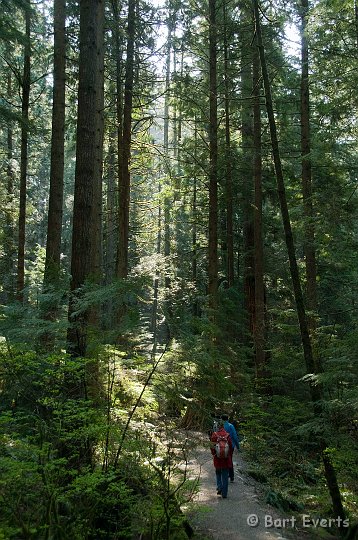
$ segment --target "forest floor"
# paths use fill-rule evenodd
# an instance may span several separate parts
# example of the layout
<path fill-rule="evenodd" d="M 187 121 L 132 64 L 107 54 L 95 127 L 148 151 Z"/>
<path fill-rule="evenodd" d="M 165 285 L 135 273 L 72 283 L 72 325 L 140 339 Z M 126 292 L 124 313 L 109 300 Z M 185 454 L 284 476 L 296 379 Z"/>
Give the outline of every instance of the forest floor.
<path fill-rule="evenodd" d="M 216 494 L 216 482 L 212 456 L 208 448 L 204 448 L 205 443 L 203 439 L 202 444 L 197 447 L 189 464 L 190 471 L 199 477 L 199 486 L 192 505 L 185 510 L 188 519 L 195 532 L 201 539 L 222 540 L 305 540 L 317 537 L 311 529 L 299 529 L 294 526 L 299 523 L 299 518 L 289 515 L 285 515 L 264 502 L 264 487 L 245 473 L 247 467 L 242 454 L 235 451 L 233 458 L 234 463 L 235 477 L 234 483 L 229 483 L 228 499 L 224 499 Z"/>

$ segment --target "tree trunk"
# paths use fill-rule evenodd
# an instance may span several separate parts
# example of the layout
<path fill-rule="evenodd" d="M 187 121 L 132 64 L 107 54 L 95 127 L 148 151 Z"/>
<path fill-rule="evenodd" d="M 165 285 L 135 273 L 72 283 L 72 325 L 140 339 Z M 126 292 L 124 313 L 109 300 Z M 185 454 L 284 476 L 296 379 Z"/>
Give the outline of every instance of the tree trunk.
<path fill-rule="evenodd" d="M 254 201 L 253 178 L 253 133 L 252 110 L 252 57 L 250 44 L 242 43 L 242 53 L 241 57 L 242 65 L 241 71 L 242 101 L 241 109 L 242 129 L 242 150 L 243 154 L 242 169 L 243 189 L 242 187 L 243 203 L 243 268 L 244 302 L 245 309 L 248 319 L 248 338 L 251 344 L 254 332 L 255 310 L 255 271 L 254 267 L 255 263 L 254 252 L 254 218 L 253 205 Z M 244 28 L 243 35 L 248 35 L 247 27 L 252 27 L 252 11 L 245 5 L 242 12 L 241 28 Z"/>
<path fill-rule="evenodd" d="M 123 115 L 123 136 L 122 140 L 123 146 L 123 159 L 121 164 L 122 168 L 119 172 L 119 215 L 118 219 L 119 223 L 119 237 L 117 259 L 117 276 L 120 278 L 126 278 L 128 274 L 128 255 L 129 233 L 130 184 L 131 135 L 132 125 L 132 115 L 134 68 L 134 50 L 136 17 L 135 12 L 135 0 L 129 0 L 128 5 L 127 34 L 127 47 L 124 96 Z"/>
<path fill-rule="evenodd" d="M 198 288 L 198 253 L 197 230 L 197 221 L 198 217 L 197 202 L 197 177 L 194 171 L 193 186 L 192 211 L 192 263 L 191 267 L 192 275 L 192 280 L 194 284 L 196 289 Z M 197 163 L 197 144 L 198 134 L 197 119 L 195 116 L 194 121 L 194 162 Z M 199 308 L 198 299 L 194 298 L 193 313 L 197 317 L 199 314 Z"/>
<path fill-rule="evenodd" d="M 104 9 L 100 8 L 98 13 L 97 32 L 97 69 L 96 92 L 96 123 L 95 127 L 96 131 L 95 162 L 94 197 L 95 205 L 93 209 L 93 224 L 94 236 L 92 244 L 92 271 L 95 278 L 98 283 L 102 283 L 102 247 L 103 225 L 102 220 L 103 216 L 103 212 L 102 208 L 103 204 L 102 200 L 103 194 L 103 150 L 104 128 Z M 94 310 L 93 314 L 96 319 L 98 313 Z"/>
<path fill-rule="evenodd" d="M 165 167 L 164 173 L 168 178 L 168 187 L 171 176 L 171 171 L 169 151 L 169 111 L 170 89 L 171 59 L 172 27 L 172 23 L 171 16 L 169 16 L 168 27 L 167 47 L 166 70 L 165 92 L 164 111 L 164 139 L 163 144 Z M 169 268 L 170 246 L 170 207 L 171 203 L 170 198 L 166 195 L 164 198 L 164 248 L 165 264 L 166 270 L 164 280 L 166 290 L 170 287 L 170 278 L 168 274 Z"/>
<path fill-rule="evenodd" d="M 12 161 L 13 159 L 13 135 L 12 120 L 8 120 L 7 131 L 7 161 L 6 176 L 7 180 L 6 187 L 6 212 L 4 232 L 4 262 L 3 266 L 4 282 L 4 292 L 5 294 L 4 303 L 11 303 L 14 299 L 15 288 L 14 277 L 14 265 L 16 253 L 16 247 L 14 233 L 14 222 L 13 218 L 14 200 L 14 173 Z M 7 77 L 7 96 L 10 102 L 12 95 L 12 76 L 10 70 Z"/>
<path fill-rule="evenodd" d="M 260 61 L 257 48 L 256 46 L 253 55 L 253 141 L 254 149 L 253 162 L 254 184 L 254 256 L 255 278 L 255 302 L 254 339 L 255 359 L 256 375 L 259 389 L 266 385 L 265 381 L 267 374 L 265 347 L 266 338 L 265 317 L 264 265 L 263 241 L 262 220 L 262 166 L 261 143 L 261 117 L 260 94 L 261 87 L 260 68 Z"/>
<path fill-rule="evenodd" d="M 314 313 L 317 309 L 316 264 L 315 235 L 313 216 L 311 160 L 310 154 L 311 150 L 310 143 L 310 107 L 309 84 L 309 55 L 307 33 L 308 0 L 302 0 L 301 5 L 301 61 L 302 65 L 301 82 L 301 145 L 302 167 L 302 185 L 304 216 L 304 245 L 307 291 L 307 305 L 310 312 L 308 319 L 309 330 L 313 332 L 315 328 L 315 320 Z"/>
<path fill-rule="evenodd" d="M 50 173 L 50 186 L 45 267 L 44 284 L 45 291 L 50 285 L 57 286 L 60 275 L 61 239 L 62 225 L 63 203 L 64 149 L 65 103 L 65 82 L 66 48 L 65 20 L 66 16 L 66 0 L 54 0 L 54 74 L 52 116 L 51 162 Z M 55 311 L 49 306 L 44 317 L 53 318 Z"/>
<path fill-rule="evenodd" d="M 122 51 L 123 47 L 120 29 L 121 21 L 119 11 L 118 0 L 112 0 L 112 5 L 114 21 L 114 48 L 116 71 L 116 112 L 117 134 L 117 179 L 118 183 L 117 210 L 117 215 L 118 227 L 122 218 L 120 211 L 120 201 L 122 198 L 120 191 L 122 184 L 123 156 L 123 112 L 122 63 Z M 123 249 L 120 245 L 120 237 L 118 232 L 118 238 L 116 242 L 116 251 L 115 274 L 119 276 L 119 251 Z"/>
<path fill-rule="evenodd" d="M 99 79 L 104 76 L 100 68 L 101 62 L 98 54 L 104 5 L 103 0 L 82 0 L 80 4 L 80 42 L 79 75 L 76 161 L 73 224 L 71 268 L 71 290 L 72 294 L 69 307 L 68 352 L 73 356 L 82 357 L 86 355 L 87 347 L 87 329 L 89 317 L 89 310 L 79 315 L 72 315 L 76 308 L 74 301 L 75 297 L 79 298 L 79 290 L 89 278 L 94 276 L 97 269 L 96 256 L 98 233 L 98 222 L 96 218 L 98 211 L 98 181 L 99 177 L 98 168 L 99 145 L 98 114 L 98 90 L 102 83 Z"/>
<path fill-rule="evenodd" d="M 217 36 L 216 13 L 216 0 L 209 0 L 209 153 L 210 157 L 209 172 L 209 224 L 208 259 L 208 283 L 209 303 L 210 309 L 215 309 L 217 305 L 218 277 L 218 249 L 217 245 L 218 237 L 218 191 L 217 178 L 218 174 L 217 169 L 218 150 L 217 129 Z"/>
<path fill-rule="evenodd" d="M 305 362 L 308 373 L 315 373 L 315 369 L 304 304 L 298 268 L 292 231 L 287 202 L 281 160 L 279 151 L 277 131 L 272 99 L 271 90 L 266 63 L 265 53 L 262 40 L 261 29 L 259 14 L 258 1 L 253 0 L 255 15 L 257 44 L 259 51 L 266 101 L 266 105 L 270 131 L 273 157 L 277 182 L 277 187 L 285 236 L 286 244 L 288 253 L 291 277 L 292 280 L 303 347 Z M 312 395 L 318 400 L 317 390 L 316 387 L 311 386 Z"/>
<path fill-rule="evenodd" d="M 105 270 L 105 282 L 108 284 L 112 283 L 115 275 L 116 263 L 116 224 L 117 220 L 116 203 L 116 185 L 115 181 L 116 175 L 115 152 L 115 133 L 110 140 L 108 154 L 107 179 L 106 214 L 105 256 L 105 262 L 104 266 Z"/>
<path fill-rule="evenodd" d="M 21 140 L 20 186 L 20 199 L 18 225 L 18 252 L 17 275 L 17 300 L 23 303 L 24 299 L 25 273 L 25 254 L 26 202 L 27 180 L 28 152 L 28 131 L 29 109 L 31 66 L 30 24 L 31 24 L 30 6 L 29 2 L 25 9 L 25 31 L 24 62 L 22 84 L 22 117 Z"/>
<path fill-rule="evenodd" d="M 157 324 L 158 305 L 159 287 L 159 283 L 160 275 L 159 270 L 156 270 L 156 274 L 154 279 L 153 290 L 153 300 L 151 318 L 151 330 L 153 334 L 153 342 L 155 348 L 156 346 Z M 162 235 L 161 231 L 162 225 L 162 212 L 161 203 L 159 203 L 157 224 L 158 228 L 157 239 L 157 245 L 156 252 L 159 256 L 161 252 L 161 241 Z M 158 190 L 159 195 L 161 191 L 161 184 L 159 183 Z"/>
<path fill-rule="evenodd" d="M 224 34 L 224 66 L 225 104 L 225 184 L 226 214 L 226 267 L 227 287 L 232 287 L 234 283 L 234 253 L 233 230 L 233 201 L 232 178 L 232 160 L 231 143 L 230 120 L 230 80 L 228 71 L 230 62 L 229 57 L 228 35 L 226 6 L 223 2 Z"/>
<path fill-rule="evenodd" d="M 336 473 L 328 451 L 324 449 L 322 452 L 322 459 L 324 466 L 324 472 L 327 483 L 327 486 L 331 497 L 334 517 L 337 519 L 341 518 L 342 521 L 345 517 L 345 512 L 343 506 Z"/>

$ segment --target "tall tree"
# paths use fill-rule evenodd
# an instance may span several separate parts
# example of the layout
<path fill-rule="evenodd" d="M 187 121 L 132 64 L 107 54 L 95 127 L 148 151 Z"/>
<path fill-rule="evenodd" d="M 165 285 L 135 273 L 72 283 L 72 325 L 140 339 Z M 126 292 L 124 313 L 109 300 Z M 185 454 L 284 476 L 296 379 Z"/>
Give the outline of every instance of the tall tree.
<path fill-rule="evenodd" d="M 29 120 L 30 89 L 31 83 L 31 44 L 30 40 L 31 22 L 31 9 L 30 2 L 26 1 L 24 9 L 25 23 L 25 36 L 23 74 L 21 82 L 22 94 L 22 117 L 21 140 L 20 186 L 20 200 L 18 224 L 18 251 L 17 274 L 17 298 L 20 302 L 24 302 L 25 272 L 25 250 L 26 228 L 26 203 L 27 181 L 28 157 L 28 142 Z"/>
<path fill-rule="evenodd" d="M 136 24 L 136 0 L 129 0 L 128 5 L 127 34 L 127 49 L 125 69 L 125 81 L 123 111 L 123 120 L 122 147 L 121 151 L 123 159 L 119 161 L 120 168 L 119 173 L 119 215 L 118 219 L 119 227 L 119 236 L 117 258 L 117 276 L 124 279 L 128 273 L 128 254 L 129 232 L 130 185 L 131 138 L 132 130 L 133 87 L 134 75 L 135 28 Z"/>
<path fill-rule="evenodd" d="M 304 216 L 304 248 L 305 258 L 307 293 L 307 304 L 308 308 L 311 313 L 316 312 L 317 308 L 317 291 L 316 280 L 317 276 L 316 261 L 315 238 L 312 181 L 311 150 L 310 107 L 309 74 L 309 51 L 307 31 L 307 24 L 309 5 L 308 0 L 301 0 L 301 145 L 302 167 L 302 185 Z M 315 317 L 311 314 L 308 319 L 310 330 L 314 330 L 315 324 Z"/>
<path fill-rule="evenodd" d="M 97 67 L 96 90 L 96 122 L 95 127 L 96 131 L 95 164 L 95 192 L 94 196 L 95 204 L 93 219 L 94 237 L 92 254 L 93 264 L 93 273 L 97 282 L 101 283 L 102 273 L 102 240 L 103 232 L 102 227 L 103 207 L 102 200 L 103 160 L 104 124 L 104 56 L 105 52 L 104 41 L 104 9 L 99 9 L 97 27 Z M 92 314 L 97 318 L 97 313 L 95 309 Z"/>
<path fill-rule="evenodd" d="M 98 90 L 102 82 L 103 75 L 98 47 L 103 29 L 103 18 L 104 2 L 100 0 L 82 0 L 80 4 L 80 41 L 77 131 L 76 161 L 71 264 L 71 290 L 72 294 L 69 307 L 69 318 L 70 324 L 67 336 L 68 344 L 68 351 L 74 356 L 85 356 L 87 347 L 87 326 L 89 315 L 88 311 L 79 315 L 74 315 L 76 298 L 80 289 L 96 270 L 96 252 L 101 249 L 97 244 L 98 239 L 97 228 L 98 199 L 99 194 L 98 183 L 99 174 L 98 147 L 101 143 L 99 139 L 98 120 Z"/>
<path fill-rule="evenodd" d="M 163 139 L 164 163 L 164 173 L 169 179 L 171 176 L 171 167 L 170 162 L 171 158 L 169 154 L 169 121 L 170 85 L 171 65 L 172 39 L 173 25 L 175 30 L 175 21 L 173 21 L 173 16 L 170 9 L 167 23 L 168 27 L 168 33 L 166 46 L 167 52 L 165 71 L 165 87 L 164 110 L 164 128 Z M 165 193 L 164 202 L 164 255 L 166 259 L 166 266 L 168 267 L 171 248 L 170 243 L 170 206 L 171 204 L 170 197 Z M 165 274 L 164 280 L 166 289 L 170 287 L 169 267 Z M 176 127 L 176 120 L 174 123 L 174 127 Z M 175 58 L 174 60 L 174 70 L 175 68 Z"/>
<path fill-rule="evenodd" d="M 316 373 L 315 365 L 305 308 L 299 273 L 291 224 L 287 202 L 284 178 L 279 148 L 277 130 L 270 84 L 262 35 L 258 0 L 253 0 L 257 44 L 259 51 L 266 102 L 266 106 L 269 123 L 273 158 L 277 183 L 277 188 L 288 255 L 297 313 L 299 323 L 307 374 L 312 375 Z M 346 518 L 335 470 L 328 450 L 326 442 L 323 437 L 319 442 L 319 446 L 324 466 L 325 475 L 332 502 L 335 518 L 342 520 Z M 315 414 L 319 417 L 321 410 L 319 402 L 322 396 L 320 387 L 311 382 L 310 390 Z"/>
<path fill-rule="evenodd" d="M 252 108 L 252 59 L 251 48 L 247 37 L 253 34 L 247 30 L 252 28 L 252 12 L 247 3 L 243 1 L 241 13 L 241 27 L 244 38 L 241 45 L 241 95 L 242 99 L 241 114 L 242 158 L 242 193 L 243 205 L 242 209 L 243 231 L 243 267 L 244 301 L 245 309 L 248 319 L 248 337 L 251 341 L 254 333 L 255 305 L 255 271 L 254 267 L 255 263 L 254 252 L 254 221 L 253 204 L 254 200 L 253 179 L 253 163 L 252 159 L 253 137 Z"/>
<path fill-rule="evenodd" d="M 255 286 L 255 313 L 253 333 L 255 356 L 256 375 L 258 380 L 259 386 L 265 385 L 264 379 L 267 371 L 265 347 L 266 336 L 265 319 L 265 304 L 264 271 L 263 234 L 263 225 L 262 212 L 263 208 L 262 177 L 262 152 L 261 148 L 262 142 L 261 132 L 262 131 L 260 94 L 261 85 L 260 60 L 257 47 L 254 47 L 253 56 L 253 164 L 254 186 L 254 264 Z"/>
<path fill-rule="evenodd" d="M 231 129 L 230 122 L 230 76 L 229 72 L 230 64 L 229 46 L 228 39 L 229 35 L 227 9 L 226 3 L 223 2 L 224 45 L 224 99 L 225 121 L 225 190 L 226 212 L 226 269 L 227 283 L 228 287 L 232 287 L 234 283 L 234 246 L 233 223 L 233 192 L 232 169 Z"/>
<path fill-rule="evenodd" d="M 14 184 L 15 176 L 13 166 L 13 121 L 10 117 L 7 121 L 7 159 L 6 176 L 7 180 L 6 185 L 6 212 L 4 232 L 4 258 L 3 262 L 4 278 L 4 290 L 6 294 L 6 301 L 9 302 L 13 301 L 15 292 L 14 273 L 14 257 L 16 254 L 16 250 L 14 224 L 13 212 L 14 208 Z M 7 79 L 7 99 L 10 101 L 12 97 L 13 86 L 12 81 L 12 75 L 11 70 L 8 70 Z"/>
<path fill-rule="evenodd" d="M 56 285 L 59 279 L 63 206 L 64 174 L 64 139 L 65 117 L 65 93 L 66 71 L 66 34 L 65 30 L 66 10 L 66 0 L 54 0 L 54 48 L 53 81 L 52 126 L 51 152 L 50 185 L 47 234 L 44 282 L 45 289 L 51 284 Z"/>
<path fill-rule="evenodd" d="M 218 173 L 218 136 L 217 131 L 218 127 L 217 122 L 218 113 L 217 94 L 217 28 L 216 13 L 217 7 L 216 0 L 209 0 L 209 230 L 208 253 L 208 288 L 210 307 L 215 308 L 217 304 L 218 278 Z"/>

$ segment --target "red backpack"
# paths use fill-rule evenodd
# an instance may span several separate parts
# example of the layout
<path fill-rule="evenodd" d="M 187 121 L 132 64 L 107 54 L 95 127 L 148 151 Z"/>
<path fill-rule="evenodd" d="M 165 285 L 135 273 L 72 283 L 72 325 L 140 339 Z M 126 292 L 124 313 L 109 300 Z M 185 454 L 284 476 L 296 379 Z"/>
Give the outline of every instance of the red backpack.
<path fill-rule="evenodd" d="M 217 458 L 222 459 L 226 459 L 229 455 L 229 451 L 230 449 L 228 439 L 229 435 L 227 432 L 225 436 L 217 435 L 217 439 L 215 445 L 215 451 Z"/>

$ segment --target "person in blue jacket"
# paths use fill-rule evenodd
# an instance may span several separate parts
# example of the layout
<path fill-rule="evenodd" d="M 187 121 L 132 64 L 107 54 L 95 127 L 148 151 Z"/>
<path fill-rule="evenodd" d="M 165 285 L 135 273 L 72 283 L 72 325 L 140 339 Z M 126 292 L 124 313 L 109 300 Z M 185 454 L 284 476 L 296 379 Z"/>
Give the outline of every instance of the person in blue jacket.
<path fill-rule="evenodd" d="M 240 448 L 240 444 L 238 435 L 236 430 L 233 424 L 229 422 L 229 417 L 227 414 L 223 414 L 222 417 L 221 417 L 224 423 L 224 427 L 225 431 L 229 433 L 232 443 L 232 453 L 234 452 L 235 446 L 239 452 Z M 229 477 L 231 482 L 234 482 L 234 471 L 233 462 L 232 465 L 230 469 L 229 470 Z"/>

